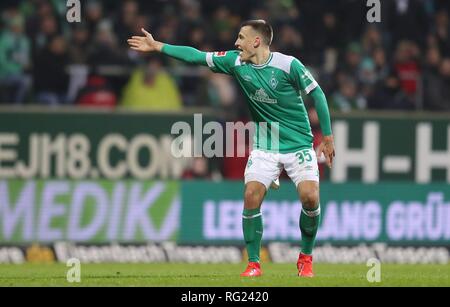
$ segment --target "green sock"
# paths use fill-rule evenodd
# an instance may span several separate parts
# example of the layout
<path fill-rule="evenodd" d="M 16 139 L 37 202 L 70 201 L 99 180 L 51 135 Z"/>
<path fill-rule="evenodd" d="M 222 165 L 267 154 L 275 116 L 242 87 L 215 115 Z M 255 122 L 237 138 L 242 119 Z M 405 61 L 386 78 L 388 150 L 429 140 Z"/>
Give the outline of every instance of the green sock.
<path fill-rule="evenodd" d="M 259 208 L 255 209 L 244 209 L 242 222 L 243 228 L 244 238 L 248 255 L 249 262 L 259 262 L 260 258 L 260 251 L 263 228 L 262 215 Z"/>
<path fill-rule="evenodd" d="M 315 243 L 315 239 L 320 222 L 320 203 L 317 208 L 313 209 L 306 209 L 302 208 L 300 219 L 300 228 L 302 236 L 301 252 L 304 254 L 311 255 Z"/>

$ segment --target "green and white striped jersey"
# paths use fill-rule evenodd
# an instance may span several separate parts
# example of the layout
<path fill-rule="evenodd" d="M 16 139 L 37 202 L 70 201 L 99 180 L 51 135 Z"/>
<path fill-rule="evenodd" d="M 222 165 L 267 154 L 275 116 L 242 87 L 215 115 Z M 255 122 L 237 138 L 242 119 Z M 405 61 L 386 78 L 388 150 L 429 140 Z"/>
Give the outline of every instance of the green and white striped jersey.
<path fill-rule="evenodd" d="M 252 118 L 257 128 L 255 134 L 253 148 L 273 152 L 290 153 L 312 147 L 313 138 L 307 112 L 300 94 L 300 90 L 307 94 L 318 86 L 312 75 L 297 58 L 276 52 L 271 53 L 266 63 L 259 65 L 242 62 L 239 55 L 239 51 L 223 51 L 221 52 L 207 52 L 206 57 L 206 62 L 213 72 L 225 73 L 234 77 L 242 89 L 246 97 Z M 268 131 L 263 132 L 259 131 L 266 125 L 260 123 L 267 123 Z M 278 134 L 279 141 L 278 146 L 272 138 Z"/>

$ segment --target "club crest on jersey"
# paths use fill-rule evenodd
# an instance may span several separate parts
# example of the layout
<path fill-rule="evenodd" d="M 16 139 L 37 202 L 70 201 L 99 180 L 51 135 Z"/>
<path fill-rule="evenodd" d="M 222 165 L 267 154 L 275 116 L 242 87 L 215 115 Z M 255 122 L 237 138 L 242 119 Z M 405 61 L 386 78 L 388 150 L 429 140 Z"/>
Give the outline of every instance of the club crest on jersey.
<path fill-rule="evenodd" d="M 277 87 L 278 83 L 278 82 L 273 75 L 269 82 L 271 87 L 273 88 L 271 89 L 275 89 Z"/>
<path fill-rule="evenodd" d="M 214 53 L 216 57 L 221 57 L 225 56 L 227 52 L 225 51 L 219 51 L 221 52 L 216 52 Z"/>
<path fill-rule="evenodd" d="M 272 76 L 270 80 L 269 79 L 269 83 L 273 90 L 274 88 L 274 91 L 276 87 L 278 83 L 278 82 L 275 77 L 274 75 L 274 71 L 272 69 Z"/>

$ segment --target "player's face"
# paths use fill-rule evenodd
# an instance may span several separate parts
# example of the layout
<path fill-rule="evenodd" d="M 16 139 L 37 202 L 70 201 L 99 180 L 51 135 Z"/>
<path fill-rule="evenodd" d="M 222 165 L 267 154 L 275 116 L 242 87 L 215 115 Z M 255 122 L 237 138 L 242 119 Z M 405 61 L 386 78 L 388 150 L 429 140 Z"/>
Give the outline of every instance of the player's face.
<path fill-rule="evenodd" d="M 243 26 L 240 30 L 238 37 L 235 43 L 236 48 L 240 50 L 241 51 L 240 55 L 242 61 L 248 61 L 256 54 L 256 50 L 255 47 L 257 44 L 258 37 L 257 37 L 256 33 L 252 28 L 248 26 Z"/>

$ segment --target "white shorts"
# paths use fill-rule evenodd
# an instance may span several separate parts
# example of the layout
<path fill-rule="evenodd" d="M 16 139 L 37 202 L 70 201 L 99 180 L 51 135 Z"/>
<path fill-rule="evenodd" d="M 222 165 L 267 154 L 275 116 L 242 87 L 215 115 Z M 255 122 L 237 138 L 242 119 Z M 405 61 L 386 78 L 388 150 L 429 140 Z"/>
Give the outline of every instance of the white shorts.
<path fill-rule="evenodd" d="M 319 174 L 317 158 L 315 152 L 312 148 L 298 151 L 298 152 L 285 154 L 281 153 L 271 153 L 256 149 L 252 151 L 249 157 L 245 171 L 245 183 L 256 181 L 265 185 L 266 189 L 268 189 L 273 181 L 277 180 L 283 168 L 285 169 L 287 174 L 297 187 L 300 182 L 305 181 L 314 181 L 319 182 Z"/>

